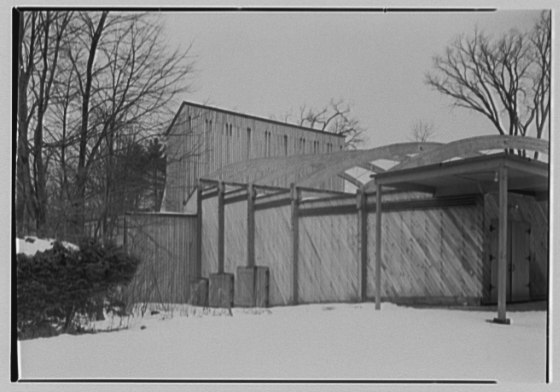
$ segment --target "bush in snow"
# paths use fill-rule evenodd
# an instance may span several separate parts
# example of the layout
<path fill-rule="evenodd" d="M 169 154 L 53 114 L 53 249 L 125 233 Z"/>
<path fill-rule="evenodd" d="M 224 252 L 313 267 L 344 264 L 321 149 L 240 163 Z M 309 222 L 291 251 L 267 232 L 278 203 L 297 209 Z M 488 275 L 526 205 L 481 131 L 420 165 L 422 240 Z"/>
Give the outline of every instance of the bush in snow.
<path fill-rule="evenodd" d="M 139 259 L 126 253 L 123 249 L 112 245 L 102 245 L 88 239 L 79 245 L 79 250 L 69 249 L 56 241 L 52 248 L 32 255 L 17 254 L 17 322 L 18 338 L 25 338 L 49 335 L 62 331 L 78 331 L 82 329 L 76 315 L 87 317 L 102 306 L 108 311 L 125 308 L 118 289 L 132 280 L 139 264 Z"/>

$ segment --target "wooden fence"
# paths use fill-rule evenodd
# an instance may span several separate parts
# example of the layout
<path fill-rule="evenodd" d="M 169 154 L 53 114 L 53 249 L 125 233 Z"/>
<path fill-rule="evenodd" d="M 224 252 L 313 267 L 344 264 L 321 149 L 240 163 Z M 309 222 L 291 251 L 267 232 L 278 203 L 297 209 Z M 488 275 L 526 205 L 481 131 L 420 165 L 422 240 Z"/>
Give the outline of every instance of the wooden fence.
<path fill-rule="evenodd" d="M 191 279 L 198 275 L 196 268 L 197 222 L 197 215 L 154 213 L 138 214 L 140 213 L 125 215 L 125 243 L 127 250 L 139 257 L 141 261 L 139 269 L 134 279 L 128 287 L 129 301 L 139 302 L 185 303 L 189 300 Z"/>
<path fill-rule="evenodd" d="M 260 192 L 254 203 L 254 244 L 250 245 L 248 226 L 251 214 L 243 185 L 225 187 L 223 192 L 224 240 L 223 246 L 224 272 L 235 273 L 238 266 L 256 265 L 270 267 L 270 305 L 325 302 L 369 300 L 375 297 L 376 213 L 375 195 L 366 195 L 367 200 L 362 202 L 362 195 L 324 194 L 322 198 L 313 198 L 303 189 L 294 189 L 276 193 Z M 381 298 L 404 302 L 477 303 L 486 295 L 484 285 L 486 281 L 487 265 L 484 261 L 485 227 L 490 201 L 480 195 L 470 195 L 434 198 L 430 194 L 414 193 L 406 194 L 384 195 L 382 222 L 382 250 L 383 258 L 381 286 Z M 202 271 L 204 277 L 219 271 L 219 193 L 211 185 L 201 192 L 202 218 Z M 533 225 L 539 230 L 546 226 L 546 217 L 542 212 L 538 222 Z M 541 244 L 534 249 L 543 258 L 546 253 Z M 530 198 L 524 198 L 537 209 L 544 207 Z M 250 260 L 248 250 L 253 245 L 255 249 L 254 261 Z"/>
<path fill-rule="evenodd" d="M 376 295 L 376 195 L 360 193 L 353 195 L 299 188 L 290 189 L 259 186 L 241 184 L 208 182 L 197 191 L 199 215 L 167 214 L 144 214 L 128 215 L 126 219 L 126 241 L 129 250 L 141 256 L 143 264 L 131 287 L 137 300 L 156 302 L 188 302 L 191 281 L 217 273 L 237 274 L 237 267 L 254 266 L 269 267 L 269 305 L 285 305 L 298 303 L 349 302 L 373 299 Z M 380 297 L 397 302 L 451 303 L 478 303 L 490 297 L 489 228 L 497 213 L 496 195 L 467 195 L 435 198 L 426 193 L 384 194 L 381 217 L 383 262 L 381 268 Z M 511 195 L 510 219 L 526 221 L 530 225 L 531 297 L 547 297 L 548 202 L 525 196 Z"/>

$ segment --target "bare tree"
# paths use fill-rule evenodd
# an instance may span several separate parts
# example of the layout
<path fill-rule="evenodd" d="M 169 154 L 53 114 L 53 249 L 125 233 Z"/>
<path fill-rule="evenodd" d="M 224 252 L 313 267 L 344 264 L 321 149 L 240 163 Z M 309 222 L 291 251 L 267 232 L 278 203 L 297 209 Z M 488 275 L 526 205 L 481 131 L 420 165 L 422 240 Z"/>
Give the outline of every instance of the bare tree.
<path fill-rule="evenodd" d="M 550 12 L 543 12 L 532 30 L 527 33 L 512 31 L 498 40 L 491 39 L 479 31 L 475 31 L 474 37 L 461 37 L 448 47 L 444 55 L 434 57 L 433 61 L 434 71 L 426 75 L 426 83 L 441 93 L 453 98 L 455 106 L 469 109 L 480 113 L 489 119 L 500 134 L 528 136 L 532 130 L 536 137 L 541 138 L 546 127 L 550 125 L 550 69 L 551 31 Z"/>
<path fill-rule="evenodd" d="M 60 211 L 73 226 L 72 232 L 81 236 L 86 218 L 96 218 L 115 210 L 107 206 L 114 200 L 113 193 L 122 191 L 113 172 L 121 153 L 124 138 L 141 142 L 162 133 L 172 114 L 171 107 L 177 94 L 188 91 L 192 62 L 189 57 L 190 48 L 169 51 L 163 39 L 162 26 L 154 16 L 144 13 L 92 12 L 88 11 L 64 12 L 33 11 L 21 17 L 24 23 L 20 23 L 20 65 L 18 85 L 19 99 L 18 103 L 17 200 L 17 220 L 19 225 L 25 221 L 45 222 L 45 217 L 55 220 Z M 35 211 L 25 206 L 33 206 L 28 200 L 35 200 Z M 44 213 L 46 206 L 55 211 Z M 48 222 L 52 230 L 54 222 Z"/>
<path fill-rule="evenodd" d="M 37 34 L 37 15 L 33 14 L 25 15 L 20 12 L 19 17 L 18 48 L 18 84 L 17 139 L 16 176 L 16 190 L 15 213 L 18 224 L 18 232 L 23 231 L 30 231 L 31 219 L 30 205 L 29 201 L 31 196 L 31 175 L 29 159 L 29 137 L 28 132 L 31 115 L 34 111 L 34 107 L 29 108 L 28 95 L 29 85 L 32 74 L 35 71 Z"/>
<path fill-rule="evenodd" d="M 46 121 L 45 117 L 51 101 L 52 89 L 58 70 L 58 61 L 61 50 L 62 38 L 69 23 L 72 13 L 64 12 L 45 11 L 24 14 L 20 13 L 19 49 L 18 100 L 18 138 L 16 186 L 16 216 L 22 229 L 42 234 L 46 221 L 48 157 L 44 149 Z M 25 33 L 30 33 L 29 38 Z"/>
<path fill-rule="evenodd" d="M 411 131 L 411 139 L 416 142 L 426 142 L 430 140 L 434 137 L 436 133 L 434 129 L 434 125 L 433 122 L 428 122 L 421 120 L 417 120 L 413 125 Z"/>
<path fill-rule="evenodd" d="M 363 137 L 365 131 L 360 124 L 358 119 L 351 115 L 351 106 L 340 99 L 339 101 L 331 100 L 328 105 L 321 109 L 315 109 L 305 105 L 300 106 L 295 121 L 301 126 L 307 127 L 327 132 L 345 136 L 345 144 L 346 148 L 356 149 L 364 140 Z M 292 114 L 288 113 L 283 116 L 282 120 L 287 122 L 291 120 Z"/>

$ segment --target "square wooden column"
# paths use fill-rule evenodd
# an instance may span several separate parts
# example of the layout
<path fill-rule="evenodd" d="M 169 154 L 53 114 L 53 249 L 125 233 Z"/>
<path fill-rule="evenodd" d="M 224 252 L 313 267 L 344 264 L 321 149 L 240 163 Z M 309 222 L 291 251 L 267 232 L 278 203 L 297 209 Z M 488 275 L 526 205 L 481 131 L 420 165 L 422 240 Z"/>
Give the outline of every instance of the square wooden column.
<path fill-rule="evenodd" d="M 255 267 L 255 195 L 255 190 L 253 184 L 248 184 L 247 193 L 247 267 Z"/>
<path fill-rule="evenodd" d="M 199 180 L 197 184 L 197 191 L 196 195 L 197 199 L 197 226 L 196 249 L 196 258 L 193 269 L 191 278 L 197 278 L 201 276 L 202 256 L 202 226 L 203 222 L 202 209 L 202 192 L 203 194 L 202 182 Z"/>
<path fill-rule="evenodd" d="M 225 246 L 225 185 L 221 180 L 218 184 L 218 273 L 224 273 Z"/>
<path fill-rule="evenodd" d="M 499 192 L 499 218 L 498 241 L 498 280 L 497 285 L 498 293 L 498 311 L 497 318 L 494 319 L 494 322 L 502 324 L 510 324 L 510 320 L 506 316 L 506 304 L 507 282 L 507 237 L 508 201 L 508 179 L 507 168 L 502 166 L 498 169 Z"/>
<path fill-rule="evenodd" d="M 376 310 L 379 310 L 381 307 L 381 283 L 382 249 L 382 204 L 382 184 L 376 184 L 377 191 L 376 192 L 376 260 L 375 271 L 376 269 L 375 286 L 376 291 L 375 296 Z"/>
<path fill-rule="evenodd" d="M 299 246 L 299 200 L 301 191 L 292 182 L 291 187 L 291 214 L 292 248 L 292 303 L 297 305 L 299 301 L 298 282 Z"/>
<path fill-rule="evenodd" d="M 359 254 L 360 276 L 360 294 L 361 301 L 367 301 L 367 278 L 368 250 L 367 244 L 368 238 L 368 232 L 367 209 L 366 205 L 367 201 L 367 196 L 365 191 L 363 188 L 357 191 L 358 224 L 359 238 Z"/>

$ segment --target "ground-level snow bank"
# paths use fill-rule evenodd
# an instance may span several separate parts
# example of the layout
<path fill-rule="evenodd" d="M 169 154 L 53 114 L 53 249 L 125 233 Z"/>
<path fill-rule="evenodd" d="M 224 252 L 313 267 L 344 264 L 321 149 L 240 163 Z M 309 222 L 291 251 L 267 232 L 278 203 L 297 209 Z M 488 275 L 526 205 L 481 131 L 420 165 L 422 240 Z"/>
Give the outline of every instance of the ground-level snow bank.
<path fill-rule="evenodd" d="M 16 238 L 16 254 L 22 253 L 31 256 L 35 255 L 38 252 L 42 252 L 52 248 L 55 242 L 55 239 L 42 239 L 35 237 L 31 236 L 27 236 L 23 238 Z M 61 242 L 63 246 L 68 249 L 75 250 L 79 250 L 78 246 L 71 243 L 65 242 Z"/>
<path fill-rule="evenodd" d="M 407 308 L 384 303 L 381 311 L 376 311 L 373 304 L 360 304 L 322 304 L 272 308 L 264 311 L 233 309 L 233 315 L 191 314 L 176 311 L 171 319 L 160 314 L 145 318 L 135 318 L 127 330 L 76 336 L 65 335 L 19 342 L 22 379 L 93 379 L 97 378 L 142 379 L 327 379 L 414 380 L 495 380 L 499 382 L 544 382 L 546 367 L 546 312 L 510 312 L 512 325 L 500 325 L 486 322 L 495 316 L 494 312 Z"/>

